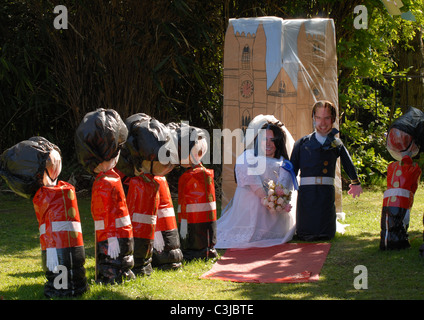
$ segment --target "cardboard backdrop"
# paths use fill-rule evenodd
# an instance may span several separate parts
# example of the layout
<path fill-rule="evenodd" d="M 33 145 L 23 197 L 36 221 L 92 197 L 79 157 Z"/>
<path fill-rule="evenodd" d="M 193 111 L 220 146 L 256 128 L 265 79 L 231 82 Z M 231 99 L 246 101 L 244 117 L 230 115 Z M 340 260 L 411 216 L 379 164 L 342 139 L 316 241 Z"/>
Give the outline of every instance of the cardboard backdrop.
<path fill-rule="evenodd" d="M 224 51 L 224 77 L 223 128 L 231 131 L 240 128 L 244 131 L 252 119 L 259 114 L 271 114 L 284 123 L 293 136 L 297 140 L 313 131 L 313 126 L 311 112 L 313 104 L 318 100 L 330 100 L 338 108 L 337 65 L 335 27 L 332 19 L 300 19 L 286 20 L 276 17 L 230 19 L 225 38 Z M 222 197 L 222 209 L 230 201 L 234 194 L 236 186 L 234 179 L 234 166 L 237 156 L 244 150 L 243 139 L 237 137 L 232 139 L 232 147 L 224 146 L 224 160 L 227 152 L 231 152 L 232 163 L 223 162 Z M 336 178 L 336 200 L 337 212 L 341 212 L 341 190 L 340 163 L 338 163 Z M 338 125 L 338 117 L 335 124 Z"/>

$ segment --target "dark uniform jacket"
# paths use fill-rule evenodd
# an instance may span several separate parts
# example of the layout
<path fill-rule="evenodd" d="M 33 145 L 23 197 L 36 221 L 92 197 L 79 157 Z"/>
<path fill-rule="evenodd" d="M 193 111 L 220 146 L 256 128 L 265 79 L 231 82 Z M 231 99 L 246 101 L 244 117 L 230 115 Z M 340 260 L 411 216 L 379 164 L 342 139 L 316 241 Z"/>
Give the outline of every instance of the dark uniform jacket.
<path fill-rule="evenodd" d="M 296 176 L 300 169 L 300 177 L 327 177 L 334 178 L 337 159 L 340 157 L 343 168 L 351 180 L 354 185 L 359 183 L 356 169 L 348 152 L 340 139 L 334 137 L 339 131 L 334 128 L 328 135 L 324 144 L 322 144 L 316 139 L 315 132 L 300 139 L 295 143 L 291 158 Z M 313 240 L 330 239 L 334 237 L 336 230 L 335 185 L 321 184 L 321 179 L 317 178 L 315 184 L 304 185 L 300 184 L 297 201 L 297 213 L 296 218 L 297 230 L 297 234 L 300 239 L 309 241 Z"/>

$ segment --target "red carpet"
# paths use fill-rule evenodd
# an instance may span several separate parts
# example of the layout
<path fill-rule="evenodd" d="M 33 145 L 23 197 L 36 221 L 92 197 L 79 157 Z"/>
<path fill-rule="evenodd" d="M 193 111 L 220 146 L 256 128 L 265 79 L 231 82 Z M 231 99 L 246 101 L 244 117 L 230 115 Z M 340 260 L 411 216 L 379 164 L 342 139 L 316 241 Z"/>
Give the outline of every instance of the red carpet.
<path fill-rule="evenodd" d="M 273 283 L 293 283 L 319 281 L 319 274 L 328 254 L 331 244 L 329 243 L 287 243 L 285 244 L 263 248 L 227 249 L 224 255 L 213 265 L 212 269 L 201 276 L 204 279 L 217 279 L 238 282 Z"/>

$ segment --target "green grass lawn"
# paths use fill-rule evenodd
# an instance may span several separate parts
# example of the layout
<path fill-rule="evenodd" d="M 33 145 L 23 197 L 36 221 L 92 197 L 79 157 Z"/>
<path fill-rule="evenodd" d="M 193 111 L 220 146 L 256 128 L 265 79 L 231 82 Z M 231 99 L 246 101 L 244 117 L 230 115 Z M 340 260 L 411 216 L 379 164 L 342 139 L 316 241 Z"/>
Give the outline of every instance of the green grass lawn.
<path fill-rule="evenodd" d="M 412 210 L 409 232 L 411 245 L 410 249 L 398 251 L 379 251 L 380 219 L 383 189 L 366 189 L 359 199 L 353 199 L 343 192 L 343 211 L 347 214 L 344 223 L 349 224 L 344 235 L 337 235 L 331 242 L 331 248 L 318 282 L 312 283 L 284 284 L 268 284 L 236 283 L 224 281 L 198 279 L 201 275 L 212 267 L 213 261 L 195 261 L 184 264 L 183 268 L 177 271 L 156 271 L 149 277 L 143 277 L 118 285 L 105 286 L 94 283 L 94 230 L 90 210 L 90 198 L 78 198 L 86 253 L 86 268 L 91 290 L 77 299 L 84 300 L 118 300 L 137 299 L 160 300 L 234 300 L 238 299 L 247 300 L 297 299 L 320 300 L 424 299 L 424 259 L 420 258 L 418 250 L 423 241 L 424 188 L 421 184 L 416 194 L 414 206 Z M 45 280 L 41 265 L 38 225 L 31 201 L 20 198 L 12 194 L 0 193 L 0 300 L 19 300 L 46 299 L 42 293 Z M 366 266 L 368 274 L 368 289 L 355 289 L 354 280 L 359 274 L 354 272 L 354 268 L 359 265 Z"/>

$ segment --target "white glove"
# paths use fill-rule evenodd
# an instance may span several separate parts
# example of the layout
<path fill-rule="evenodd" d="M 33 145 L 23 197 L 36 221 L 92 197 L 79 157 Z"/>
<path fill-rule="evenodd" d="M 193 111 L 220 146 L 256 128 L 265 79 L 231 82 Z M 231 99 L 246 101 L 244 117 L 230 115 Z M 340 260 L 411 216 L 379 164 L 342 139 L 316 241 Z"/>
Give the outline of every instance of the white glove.
<path fill-rule="evenodd" d="M 56 248 L 47 248 L 46 251 L 46 265 L 48 269 L 52 272 L 54 272 L 54 271 L 59 264 L 58 259 L 57 252 Z"/>
<path fill-rule="evenodd" d="M 117 237 L 110 237 L 112 238 L 108 238 L 108 254 L 112 259 L 116 259 L 119 255 L 120 251 L 119 243 Z"/>
<path fill-rule="evenodd" d="M 182 239 L 185 239 L 188 233 L 188 228 L 187 219 L 181 219 L 180 230 L 180 235 Z"/>

